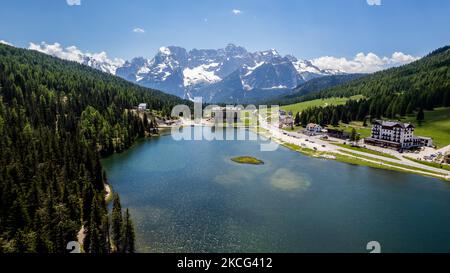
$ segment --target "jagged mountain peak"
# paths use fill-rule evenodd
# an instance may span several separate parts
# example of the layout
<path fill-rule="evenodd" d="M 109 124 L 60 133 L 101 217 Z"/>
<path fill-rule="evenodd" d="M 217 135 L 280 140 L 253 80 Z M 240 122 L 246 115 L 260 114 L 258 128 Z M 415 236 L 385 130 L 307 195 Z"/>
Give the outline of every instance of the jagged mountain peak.
<path fill-rule="evenodd" d="M 187 53 L 186 49 L 181 47 L 175 46 L 164 46 L 159 48 L 158 53 L 165 55 L 182 54 Z"/>
<path fill-rule="evenodd" d="M 144 66 L 148 61 L 148 59 L 146 59 L 143 57 L 136 57 L 130 60 L 125 62 L 124 67 L 127 66 L 135 65 Z"/>
<path fill-rule="evenodd" d="M 271 49 L 270 50 L 266 50 L 259 52 L 264 56 L 280 56 L 279 52 L 275 49 Z"/>
<path fill-rule="evenodd" d="M 232 53 L 231 52 L 247 53 L 247 51 L 244 47 L 235 45 L 236 44 L 230 43 L 225 47 L 225 51 L 228 52 Z"/>

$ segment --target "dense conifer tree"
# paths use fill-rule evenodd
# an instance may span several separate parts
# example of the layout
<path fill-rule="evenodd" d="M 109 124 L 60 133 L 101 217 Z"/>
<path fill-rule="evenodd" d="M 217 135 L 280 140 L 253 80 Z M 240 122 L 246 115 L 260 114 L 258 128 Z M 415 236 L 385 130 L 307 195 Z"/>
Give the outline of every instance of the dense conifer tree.
<path fill-rule="evenodd" d="M 129 211 L 130 210 L 126 209 L 124 220 L 124 228 L 123 226 L 124 233 L 124 237 L 123 248 L 124 246 L 123 252 L 126 253 L 134 253 L 135 251 L 135 234 L 133 225 L 132 221 L 130 217 Z"/>
<path fill-rule="evenodd" d="M 420 108 L 417 114 L 417 117 L 416 118 L 419 124 L 420 125 L 423 121 L 425 118 L 424 112 L 422 108 Z"/>
<path fill-rule="evenodd" d="M 111 226 L 112 230 L 112 234 L 111 238 L 117 252 L 121 252 L 123 248 L 122 244 L 123 240 L 123 225 L 122 212 L 119 195 L 115 194 L 114 195 L 113 203 L 112 216 L 112 224 Z"/>
<path fill-rule="evenodd" d="M 296 126 L 299 126 L 301 123 L 300 113 L 298 111 L 295 116 L 294 123 Z"/>

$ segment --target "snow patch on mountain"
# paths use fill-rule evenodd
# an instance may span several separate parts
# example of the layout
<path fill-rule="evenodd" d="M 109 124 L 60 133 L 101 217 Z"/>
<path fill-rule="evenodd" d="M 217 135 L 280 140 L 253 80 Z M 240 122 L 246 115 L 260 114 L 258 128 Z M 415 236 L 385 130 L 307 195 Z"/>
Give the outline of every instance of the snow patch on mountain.
<path fill-rule="evenodd" d="M 273 89 L 287 89 L 288 87 L 283 85 L 279 85 L 277 86 L 273 86 L 269 88 L 262 88 L 265 89 L 270 89 L 268 90 Z"/>
<path fill-rule="evenodd" d="M 165 55 L 170 55 L 171 53 L 170 49 L 167 47 L 160 47 L 159 52 Z"/>
<path fill-rule="evenodd" d="M 263 61 L 262 62 L 256 63 L 256 65 L 252 67 L 245 66 L 244 68 L 248 71 L 247 72 L 244 76 L 248 76 L 252 74 L 254 70 L 255 70 L 266 62 Z"/>
<path fill-rule="evenodd" d="M 211 71 L 210 68 L 215 68 L 219 66 L 219 63 L 211 63 L 213 64 L 202 65 L 192 68 L 187 68 L 183 70 L 183 74 L 184 78 L 183 83 L 185 87 L 202 84 L 211 84 L 217 82 L 221 80 L 221 78 L 216 75 L 215 76 L 215 71 Z"/>
<path fill-rule="evenodd" d="M 142 67 L 141 67 L 137 73 L 140 74 L 145 74 L 150 72 L 150 69 L 146 66 Z"/>
<path fill-rule="evenodd" d="M 314 73 L 320 74 L 323 73 L 319 68 L 313 65 L 308 61 L 303 60 L 299 60 L 292 63 L 298 72 L 301 73 L 305 72 Z"/>

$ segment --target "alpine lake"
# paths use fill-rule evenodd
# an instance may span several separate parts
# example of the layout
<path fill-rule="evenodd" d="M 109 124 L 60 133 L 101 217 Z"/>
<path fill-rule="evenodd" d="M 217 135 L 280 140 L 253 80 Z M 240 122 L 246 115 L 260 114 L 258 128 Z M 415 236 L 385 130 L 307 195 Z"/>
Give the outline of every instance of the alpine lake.
<path fill-rule="evenodd" d="M 331 160 L 309 157 L 281 146 L 276 151 L 264 152 L 259 147 L 268 140 L 246 129 L 232 129 L 234 134 L 246 134 L 257 140 L 177 140 L 169 134 L 142 140 L 125 152 L 108 157 L 102 162 L 114 191 L 120 194 L 122 206 L 130 209 L 136 229 L 137 251 L 142 252 L 174 252 L 178 253 L 205 252 L 264 252 L 277 253 L 296 252 L 370 252 L 366 248 L 368 242 L 375 241 L 380 243 L 382 252 L 450 252 L 450 183 L 422 176 L 347 164 Z M 208 127 L 186 127 L 187 132 L 202 130 L 204 135 L 210 138 L 225 133 Z M 261 160 L 265 164 L 239 164 L 230 159 L 240 156 L 248 156 Z"/>

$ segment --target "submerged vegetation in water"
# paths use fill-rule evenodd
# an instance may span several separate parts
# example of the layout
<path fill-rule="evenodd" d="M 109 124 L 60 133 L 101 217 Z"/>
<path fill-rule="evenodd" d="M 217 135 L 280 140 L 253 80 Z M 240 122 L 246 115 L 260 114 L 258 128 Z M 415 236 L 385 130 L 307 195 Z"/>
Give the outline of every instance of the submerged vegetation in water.
<path fill-rule="evenodd" d="M 263 165 L 264 163 L 263 161 L 253 157 L 249 156 L 241 156 L 239 157 L 235 157 L 231 159 L 234 162 L 242 164 L 260 165 Z"/>
<path fill-rule="evenodd" d="M 299 190 L 305 190 L 310 187 L 311 183 L 307 177 L 299 176 L 293 172 L 288 169 L 283 168 L 275 171 L 275 172 L 270 179 L 270 182 L 272 186 L 280 190 L 286 191 Z"/>

